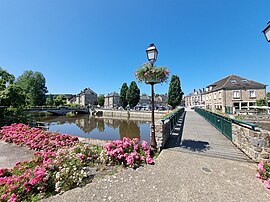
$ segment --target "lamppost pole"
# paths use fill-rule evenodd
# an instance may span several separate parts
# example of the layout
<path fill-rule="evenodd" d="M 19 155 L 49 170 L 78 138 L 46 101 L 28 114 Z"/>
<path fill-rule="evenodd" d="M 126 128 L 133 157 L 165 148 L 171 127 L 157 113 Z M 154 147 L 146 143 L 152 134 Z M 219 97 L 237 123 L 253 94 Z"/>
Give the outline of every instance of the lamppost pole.
<path fill-rule="evenodd" d="M 152 117 L 151 132 L 151 140 L 150 145 L 152 150 L 156 150 L 157 146 L 157 144 L 155 136 L 155 126 L 154 111 L 154 83 L 151 83 L 152 100 Z"/>
<path fill-rule="evenodd" d="M 151 91 L 152 97 L 151 95 L 152 112 L 152 116 L 151 133 L 151 137 L 150 146 L 152 151 L 155 151 L 157 148 L 157 144 L 155 134 L 155 126 L 154 109 L 154 84 L 157 84 L 154 82 L 149 82 L 149 83 L 151 86 Z M 157 58 L 158 52 L 154 44 L 150 44 L 146 51 L 148 59 L 152 66 L 153 68 L 155 62 Z"/>

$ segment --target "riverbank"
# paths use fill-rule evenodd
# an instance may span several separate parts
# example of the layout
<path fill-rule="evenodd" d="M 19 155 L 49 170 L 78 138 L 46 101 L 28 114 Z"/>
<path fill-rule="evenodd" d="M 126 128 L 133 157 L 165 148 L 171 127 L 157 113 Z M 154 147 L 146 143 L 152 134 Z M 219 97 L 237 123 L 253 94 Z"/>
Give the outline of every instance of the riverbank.
<path fill-rule="evenodd" d="M 126 118 L 139 120 L 138 119 L 148 120 L 152 120 L 151 119 L 152 114 L 151 111 L 144 111 L 126 110 L 120 110 L 102 109 L 98 109 L 96 113 L 100 113 L 102 117 Z M 169 110 L 163 111 L 157 111 L 156 109 L 155 114 L 155 119 L 161 119 L 170 112 Z"/>

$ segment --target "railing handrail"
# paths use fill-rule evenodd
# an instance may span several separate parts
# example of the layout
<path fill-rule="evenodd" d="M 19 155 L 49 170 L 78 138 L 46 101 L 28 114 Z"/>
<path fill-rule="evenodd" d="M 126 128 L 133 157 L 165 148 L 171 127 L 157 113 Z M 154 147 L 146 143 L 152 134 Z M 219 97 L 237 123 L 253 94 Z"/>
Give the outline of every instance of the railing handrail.
<path fill-rule="evenodd" d="M 214 112 L 210 111 L 200 108 L 196 108 L 197 110 L 199 110 L 197 109 L 202 110 L 211 114 L 214 115 L 218 116 L 224 119 L 226 119 L 232 122 L 232 123 L 241 124 L 247 125 L 251 127 L 253 129 L 251 130 L 256 130 L 255 128 L 258 126 L 255 124 L 244 121 L 239 120 L 232 118 L 224 116 L 220 114 L 218 114 Z"/>
<path fill-rule="evenodd" d="M 172 119 L 175 115 L 176 116 L 177 113 L 182 109 L 184 108 L 180 108 L 174 112 L 173 113 L 166 116 L 162 119 L 160 120 L 163 122 L 168 119 Z"/>

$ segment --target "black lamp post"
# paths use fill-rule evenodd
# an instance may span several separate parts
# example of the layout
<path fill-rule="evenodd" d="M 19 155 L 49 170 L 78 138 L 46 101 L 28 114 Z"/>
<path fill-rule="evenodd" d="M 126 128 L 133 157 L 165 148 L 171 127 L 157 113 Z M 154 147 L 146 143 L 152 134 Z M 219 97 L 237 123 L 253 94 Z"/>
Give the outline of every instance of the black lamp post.
<path fill-rule="evenodd" d="M 155 136 L 155 127 L 154 110 L 154 84 L 158 83 L 156 82 L 151 82 L 151 81 L 147 83 L 151 85 L 152 101 L 152 116 L 151 133 L 151 140 L 150 142 L 151 150 L 156 150 L 157 146 L 157 144 Z M 147 57 L 152 66 L 153 66 L 157 58 L 158 52 L 154 44 L 152 42 L 148 47 L 146 51 L 147 55 Z"/>
<path fill-rule="evenodd" d="M 265 36 L 267 41 L 270 42 L 270 20 L 267 24 L 266 28 L 261 32 L 263 32 Z"/>

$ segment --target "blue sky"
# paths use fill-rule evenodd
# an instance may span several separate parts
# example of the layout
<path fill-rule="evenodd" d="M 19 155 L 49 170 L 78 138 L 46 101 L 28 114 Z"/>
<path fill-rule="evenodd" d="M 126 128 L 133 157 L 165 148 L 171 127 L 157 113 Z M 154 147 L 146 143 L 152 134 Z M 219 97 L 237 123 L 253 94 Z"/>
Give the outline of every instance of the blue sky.
<path fill-rule="evenodd" d="M 186 95 L 195 88 L 201 88 L 230 74 L 235 74 L 270 85 L 270 43 L 267 43 L 261 31 L 270 19 L 270 0 L 264 0 L 138 0 L 134 1 L 122 0 L 107 1 L 103 0 L 88 1 L 78 0 L 69 1 L 65 0 L 31 0 L 20 1 L 0 0 L 0 23 L 1 27 L 0 36 L 0 66 L 17 77 L 26 70 L 30 70 L 42 72 L 46 79 L 49 93 L 79 93 L 84 87 L 90 87 L 99 94 L 105 94 L 119 90 L 124 81 L 128 83 L 135 79 L 134 72 L 140 65 L 147 61 L 145 50 L 150 43 L 155 43 L 159 52 L 158 59 L 155 65 L 167 65 L 172 73 L 180 77 L 182 89 Z M 169 84 L 155 85 L 155 93 L 167 93 Z M 142 93 L 150 93 L 150 86 L 140 82 L 138 85 Z"/>

